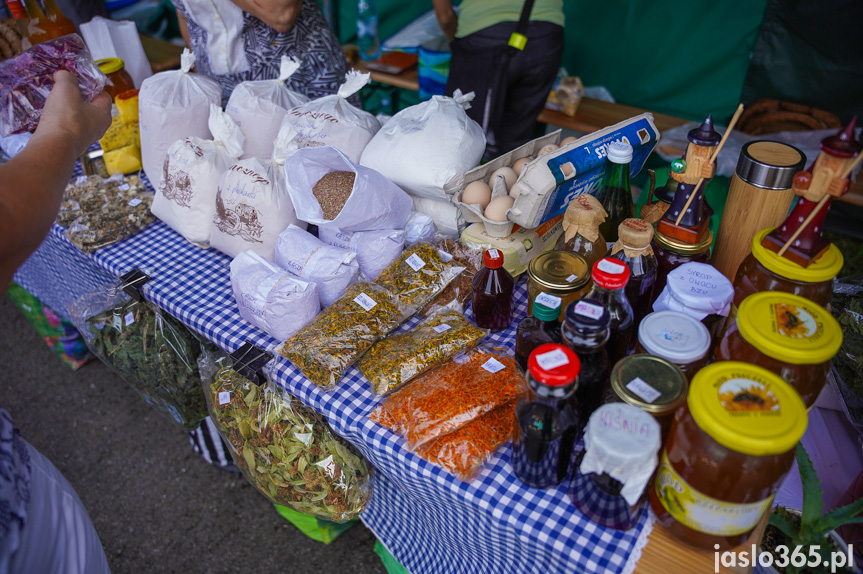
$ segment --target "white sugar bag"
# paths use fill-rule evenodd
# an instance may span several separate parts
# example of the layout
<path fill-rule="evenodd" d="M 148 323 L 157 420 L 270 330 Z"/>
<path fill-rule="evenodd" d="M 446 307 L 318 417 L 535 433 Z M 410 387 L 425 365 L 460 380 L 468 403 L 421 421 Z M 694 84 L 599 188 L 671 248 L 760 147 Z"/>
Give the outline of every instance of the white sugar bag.
<path fill-rule="evenodd" d="M 273 155 L 273 144 L 283 120 L 290 109 L 311 101 L 305 95 L 290 90 L 285 83 L 301 66 L 301 62 L 283 55 L 281 59 L 280 72 L 278 79 L 247 81 L 239 83 L 234 89 L 226 106 L 226 112 L 240 127 L 246 139 L 242 158 L 253 157 L 267 159 Z"/>
<path fill-rule="evenodd" d="M 151 208 L 153 214 L 192 243 L 206 247 L 209 243 L 210 232 L 215 213 L 217 187 L 224 171 L 237 160 L 242 153 L 244 137 L 240 129 L 218 105 L 210 104 L 209 128 L 213 135 L 213 141 L 190 137 L 179 140 L 172 145 L 165 157 L 163 167 Z"/>
<path fill-rule="evenodd" d="M 218 83 L 204 76 L 190 72 L 195 62 L 195 56 L 186 48 L 181 57 L 181 69 L 161 72 L 149 77 L 141 84 L 139 94 L 139 124 L 141 144 L 142 165 L 145 173 L 152 182 L 158 182 L 164 159 L 171 145 L 178 140 L 188 137 L 195 137 L 205 140 L 213 139 L 208 126 L 210 103 L 221 106 L 222 90 Z"/>
<path fill-rule="evenodd" d="M 431 100 L 406 108 L 392 117 L 370 141 L 363 152 L 360 164 L 378 171 L 412 195 L 445 201 L 462 186 L 464 174 L 478 165 L 485 149 L 486 139 L 479 124 L 467 116 L 465 111 L 474 97 L 473 92 L 463 95 L 457 89 L 453 97 L 433 96 Z"/>
<path fill-rule="evenodd" d="M 426 214 L 414 211 L 411 214 L 405 226 L 405 244 L 409 246 L 419 242 L 427 242 L 431 241 L 437 231 L 432 217 Z"/>
<path fill-rule="evenodd" d="M 234 258 L 230 265 L 230 278 L 233 291 L 241 317 L 255 326 L 260 328 L 277 340 L 284 341 L 312 320 L 319 313 L 320 305 L 316 285 L 296 278 L 284 270 L 279 268 L 252 251 L 242 251 Z"/>
<path fill-rule="evenodd" d="M 323 242 L 336 247 L 356 252 L 359 269 L 368 280 L 375 280 L 381 272 L 385 268 L 403 252 L 405 243 L 405 234 L 403 230 L 388 230 L 344 232 L 331 228 L 319 228 L 319 237 Z"/>
<path fill-rule="evenodd" d="M 307 281 L 315 283 L 318 288 L 318 293 L 322 307 L 328 306 L 341 297 L 348 286 L 356 282 L 359 270 L 355 252 L 327 244 L 306 231 L 291 224 L 278 237 L 275 249 L 275 260 L 278 266 Z"/>
<path fill-rule="evenodd" d="M 347 73 L 345 83 L 340 86 L 337 94 L 325 96 L 293 108 L 283 119 L 295 129 L 297 135 L 295 139 L 298 148 L 316 147 L 330 145 L 340 150 L 354 162 L 358 163 L 366 145 L 380 128 L 380 123 L 375 116 L 356 107 L 349 103 L 347 98 L 357 92 L 370 81 L 370 75 L 353 70 Z"/>

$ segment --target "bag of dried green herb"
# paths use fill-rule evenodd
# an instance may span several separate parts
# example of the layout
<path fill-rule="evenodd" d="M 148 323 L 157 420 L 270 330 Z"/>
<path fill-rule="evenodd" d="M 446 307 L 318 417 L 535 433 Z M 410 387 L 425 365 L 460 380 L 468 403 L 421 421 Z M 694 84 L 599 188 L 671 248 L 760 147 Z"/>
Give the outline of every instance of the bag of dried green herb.
<path fill-rule="evenodd" d="M 442 255 L 433 244 L 418 243 L 409 247 L 380 273 L 375 282 L 395 295 L 403 306 L 411 310 L 411 315 L 424 306 L 465 269 L 461 266 L 456 264 L 449 255 Z"/>
<path fill-rule="evenodd" d="M 353 364 L 377 341 L 393 330 L 409 315 L 393 294 L 375 283 L 358 283 L 348 287 L 343 296 L 319 314 L 315 319 L 289 338 L 279 349 L 280 354 L 288 358 L 310 381 L 326 390 L 333 389 L 348 368 Z"/>
<path fill-rule="evenodd" d="M 356 366 L 371 383 L 373 392 L 380 395 L 400 387 L 404 383 L 436 366 L 445 362 L 456 353 L 474 347 L 489 332 L 472 324 L 461 313 L 448 309 L 442 309 L 425 320 L 411 331 L 393 334 L 378 342 L 365 353 Z"/>
<path fill-rule="evenodd" d="M 367 462 L 355 448 L 335 433 L 319 414 L 270 381 L 260 387 L 239 374 L 223 359 L 220 368 L 207 385 L 207 403 L 211 417 L 230 446 L 230 452 L 235 462 L 250 483 L 273 502 L 316 517 L 335 522 L 346 522 L 358 516 L 365 508 L 371 494 L 369 478 L 371 470 Z"/>
<path fill-rule="evenodd" d="M 75 324 L 93 353 L 120 374 L 122 378 L 140 393 L 146 401 L 160 411 L 170 416 L 187 430 L 194 430 L 207 413 L 196 361 L 201 351 L 201 343 L 187 328 L 149 301 L 136 302 L 114 287 L 86 294 L 70 303 L 69 310 Z"/>

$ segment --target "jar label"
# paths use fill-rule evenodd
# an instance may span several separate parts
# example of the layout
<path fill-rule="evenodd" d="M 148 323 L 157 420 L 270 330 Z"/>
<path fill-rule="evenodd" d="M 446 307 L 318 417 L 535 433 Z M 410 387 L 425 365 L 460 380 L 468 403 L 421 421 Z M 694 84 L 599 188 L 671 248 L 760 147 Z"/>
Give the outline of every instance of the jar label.
<path fill-rule="evenodd" d="M 544 370 L 551 370 L 569 364 L 570 362 L 565 352 L 559 349 L 556 349 L 551 351 L 536 355 L 536 363 Z"/>
<path fill-rule="evenodd" d="M 375 307 L 377 304 L 374 300 L 365 293 L 362 293 L 352 300 L 365 310 L 368 311 Z"/>
<path fill-rule="evenodd" d="M 597 268 L 602 271 L 607 273 L 616 275 L 621 274 L 625 271 L 626 267 L 624 265 L 612 262 L 607 259 L 603 259 L 597 264 Z"/>
<path fill-rule="evenodd" d="M 542 292 L 536 297 L 535 302 L 541 304 L 550 309 L 556 309 L 560 307 L 561 303 L 561 298 L 547 293 Z"/>
<path fill-rule="evenodd" d="M 576 314 L 594 319 L 599 319 L 603 314 L 604 310 L 601 306 L 582 301 L 576 302 L 575 311 Z"/>
<path fill-rule="evenodd" d="M 780 403 L 773 391 L 763 384 L 747 378 L 732 378 L 719 385 L 718 394 L 720 405 L 728 412 L 737 414 L 742 411 L 749 412 L 780 412 Z"/>
<path fill-rule="evenodd" d="M 662 340 L 679 348 L 684 347 L 690 338 L 687 334 L 670 327 L 663 327 L 658 334 Z"/>
<path fill-rule="evenodd" d="M 786 303 L 777 303 L 773 305 L 773 318 L 775 331 L 779 334 L 786 337 L 798 339 L 810 339 L 819 333 L 819 326 L 815 318 L 807 311 L 795 305 Z"/>
<path fill-rule="evenodd" d="M 504 369 L 505 365 L 493 358 L 488 359 L 482 366 L 482 368 L 491 373 L 496 373 Z"/>
<path fill-rule="evenodd" d="M 688 527 L 698 531 L 717 536 L 733 536 L 750 532 L 758 523 L 764 514 L 771 507 L 773 496 L 754 503 L 731 503 L 710 497 L 691 487 L 672 467 L 664 451 L 657 473 L 655 483 L 655 492 L 662 505 L 675 520 Z"/>
<path fill-rule="evenodd" d="M 578 278 L 579 277 L 575 274 L 572 274 L 566 278 L 566 282 L 569 283 L 571 283 L 577 280 Z"/>
<path fill-rule="evenodd" d="M 655 402 L 661 395 L 661 393 L 648 383 L 639 377 L 638 376 L 625 385 L 627 389 L 646 402 L 651 403 Z"/>
<path fill-rule="evenodd" d="M 426 265 L 425 261 L 416 254 L 413 254 L 407 258 L 406 262 L 414 271 L 418 271 Z"/>

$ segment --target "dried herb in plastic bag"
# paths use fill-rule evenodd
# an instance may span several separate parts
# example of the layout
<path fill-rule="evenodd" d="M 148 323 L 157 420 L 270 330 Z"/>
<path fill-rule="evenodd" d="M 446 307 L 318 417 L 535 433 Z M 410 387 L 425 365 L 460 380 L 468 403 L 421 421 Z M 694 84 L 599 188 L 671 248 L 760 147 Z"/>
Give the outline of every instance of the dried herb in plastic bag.
<path fill-rule="evenodd" d="M 227 366 L 223 366 L 215 375 L 209 389 L 207 400 L 211 415 L 223 436 L 230 443 L 232 457 L 249 482 L 273 502 L 316 517 L 336 522 L 344 522 L 354 518 L 363 511 L 370 497 L 369 465 L 354 447 L 335 434 L 323 418 L 314 411 L 272 383 L 258 387 Z"/>
<path fill-rule="evenodd" d="M 403 305 L 413 313 L 424 306 L 447 286 L 464 268 L 444 259 L 433 244 L 419 243 L 408 248 L 380 273 L 375 282 L 395 295 Z"/>
<path fill-rule="evenodd" d="M 474 277 L 482 265 L 482 250 L 476 249 L 471 249 L 452 239 L 444 239 L 435 243 L 435 249 L 453 256 L 453 263 L 464 268 L 446 287 L 418 312 L 424 316 L 429 316 L 436 307 L 449 305 L 455 301 L 463 309 L 471 297 L 472 282 Z"/>
<path fill-rule="evenodd" d="M 487 331 L 473 325 L 458 312 L 450 310 L 442 310 L 421 323 L 411 331 L 393 334 L 377 343 L 363 355 L 356 367 L 370 380 L 374 394 L 383 394 L 396 388 L 413 378 L 444 362 L 457 352 L 466 350 L 476 345 L 486 335 Z"/>

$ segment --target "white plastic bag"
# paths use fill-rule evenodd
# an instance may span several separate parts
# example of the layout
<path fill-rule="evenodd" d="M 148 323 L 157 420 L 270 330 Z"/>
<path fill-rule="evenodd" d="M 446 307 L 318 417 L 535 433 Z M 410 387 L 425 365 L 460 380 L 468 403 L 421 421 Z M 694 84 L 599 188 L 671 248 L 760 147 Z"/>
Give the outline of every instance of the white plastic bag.
<path fill-rule="evenodd" d="M 195 62 L 195 56 L 186 48 L 181 57 L 181 69 L 162 72 L 150 77 L 141 84 L 139 95 L 139 121 L 143 170 L 152 183 L 159 181 L 164 159 L 171 145 L 178 140 L 193 136 L 205 140 L 213 139 L 208 126 L 210 104 L 221 105 L 222 93 L 221 87 L 213 80 L 190 72 Z"/>
<path fill-rule="evenodd" d="M 437 229 L 441 234 L 454 238 L 458 237 L 465 227 L 466 223 L 462 211 L 448 200 L 439 200 L 422 197 L 412 196 L 413 206 L 416 211 L 427 215 L 432 218 Z"/>
<path fill-rule="evenodd" d="M 356 282 L 359 271 L 357 253 L 327 244 L 301 228 L 291 225 L 278 236 L 275 248 L 275 261 L 280 267 L 301 278 L 317 284 L 319 297 L 322 307 L 326 307 L 342 296 L 347 287 Z"/>
<path fill-rule="evenodd" d="M 359 163 L 360 158 L 367 144 L 381 127 L 375 116 L 350 104 L 347 99 L 358 91 L 369 82 L 371 76 L 354 70 L 346 74 L 346 82 L 340 86 L 337 94 L 322 97 L 294 108 L 285 116 L 283 121 L 289 123 L 297 132 L 296 141 L 299 148 L 317 147 L 330 145 L 340 150 L 355 163 Z"/>
<path fill-rule="evenodd" d="M 190 137 L 179 140 L 173 144 L 166 155 L 151 209 L 152 213 L 191 242 L 207 247 L 216 207 L 216 194 L 220 178 L 227 168 L 235 162 L 242 153 L 244 137 L 240 129 L 218 105 L 210 104 L 209 128 L 213 135 L 213 141 Z"/>
<path fill-rule="evenodd" d="M 385 268 L 403 252 L 405 244 L 405 233 L 401 230 L 389 230 L 346 232 L 327 227 L 319 229 L 319 238 L 324 242 L 337 248 L 349 250 L 356 253 L 359 269 L 367 280 L 376 280 L 381 271 Z"/>
<path fill-rule="evenodd" d="M 284 270 L 277 267 L 251 251 L 243 251 L 238 254 L 230 264 L 230 278 L 233 291 L 241 317 L 250 323 L 260 328 L 277 340 L 284 341 L 308 323 L 318 314 L 320 307 L 316 285 L 296 278 Z"/>
<path fill-rule="evenodd" d="M 287 187 L 299 218 L 311 224 L 347 231 L 359 231 L 385 229 L 403 229 L 411 213 L 411 201 L 408 195 L 392 182 L 374 170 L 356 164 L 345 154 L 331 146 L 300 149 L 288 158 L 285 164 Z M 332 220 L 324 219 L 322 209 L 312 191 L 315 184 L 326 174 L 335 171 L 350 171 L 356 174 L 352 193 L 339 214 Z"/>
<path fill-rule="evenodd" d="M 242 158 L 254 157 L 268 160 L 273 154 L 273 142 L 286 115 L 292 108 L 309 102 L 309 97 L 291 90 L 285 84 L 286 80 L 300 68 L 301 62 L 282 55 L 279 78 L 272 80 L 259 80 L 242 82 L 235 87 L 226 106 L 226 112 L 241 128 L 247 140 Z"/>
<path fill-rule="evenodd" d="M 415 211 L 411 214 L 405 226 L 404 240 L 406 245 L 410 245 L 420 242 L 430 242 L 433 238 L 436 232 L 436 228 L 432 217 L 426 214 Z"/>
<path fill-rule="evenodd" d="M 143 47 L 135 22 L 129 20 L 117 21 L 97 16 L 90 21 L 79 26 L 83 38 L 94 60 L 106 58 L 119 58 L 123 60 L 124 68 L 130 75 L 136 87 L 141 87 L 144 81 L 153 75 L 152 69 Z"/>
<path fill-rule="evenodd" d="M 468 117 L 465 111 L 474 96 L 473 92 L 463 95 L 457 90 L 453 97 L 433 96 L 431 100 L 404 109 L 391 118 L 366 146 L 359 164 L 376 170 L 413 195 L 440 200 L 444 200 L 461 188 L 464 174 L 478 165 L 485 149 L 486 141 L 481 126 Z"/>

